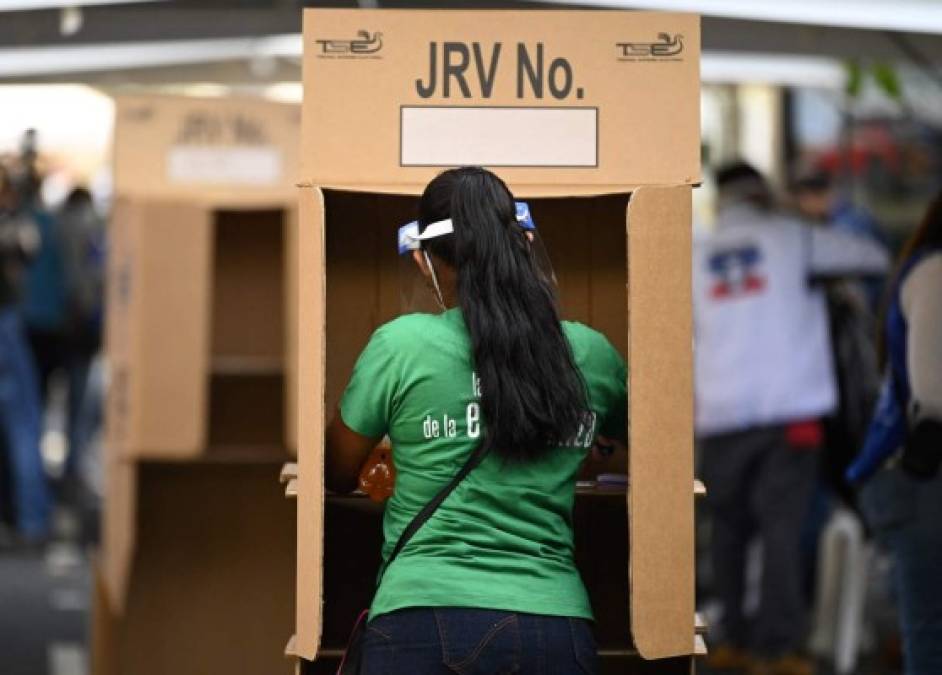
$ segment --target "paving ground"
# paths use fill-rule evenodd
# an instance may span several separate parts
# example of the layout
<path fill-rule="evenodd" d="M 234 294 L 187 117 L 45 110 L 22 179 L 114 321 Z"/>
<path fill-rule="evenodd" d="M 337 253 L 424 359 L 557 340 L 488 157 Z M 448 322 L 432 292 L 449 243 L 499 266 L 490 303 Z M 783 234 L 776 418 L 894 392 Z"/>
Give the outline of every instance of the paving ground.
<path fill-rule="evenodd" d="M 0 547 L 0 672 L 4 675 L 87 675 L 86 633 L 90 599 L 90 576 L 88 558 L 74 536 L 62 536 L 62 529 L 75 531 L 74 518 L 60 515 L 57 525 L 58 538 L 41 550 L 17 548 L 8 543 Z"/>

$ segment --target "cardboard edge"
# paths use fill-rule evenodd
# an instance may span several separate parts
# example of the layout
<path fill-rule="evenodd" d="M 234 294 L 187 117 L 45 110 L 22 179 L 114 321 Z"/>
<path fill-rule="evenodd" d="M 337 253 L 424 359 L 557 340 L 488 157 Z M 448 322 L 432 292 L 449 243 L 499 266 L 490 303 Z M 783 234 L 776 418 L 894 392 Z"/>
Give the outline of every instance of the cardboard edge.
<path fill-rule="evenodd" d="M 90 627 L 88 663 L 90 672 L 96 675 L 118 675 L 117 648 L 119 621 L 113 609 L 113 603 L 105 579 L 105 572 L 100 554 L 93 554 L 91 561 L 92 581 L 92 603 L 89 620 Z"/>
<path fill-rule="evenodd" d="M 693 351 L 691 269 L 692 214 L 690 185 L 671 187 L 641 187 L 633 194 L 628 206 L 630 436 L 629 463 L 632 487 L 629 494 L 631 631 L 634 643 L 642 657 L 649 660 L 692 654 L 695 630 L 694 563 L 693 427 Z M 660 300 L 670 294 L 670 303 Z"/>
<path fill-rule="evenodd" d="M 300 263 L 298 254 L 299 216 L 297 205 L 286 208 L 284 266 L 285 302 L 285 348 L 284 369 L 285 395 L 284 420 L 285 428 L 284 433 L 285 443 L 291 456 L 297 456 L 298 430 L 298 312 L 299 307 L 298 292 L 298 272 Z"/>
<path fill-rule="evenodd" d="M 108 451 L 106 470 L 110 473 L 106 478 L 109 498 L 105 503 L 102 515 L 103 527 L 100 560 L 102 581 L 108 591 L 107 596 L 112 614 L 120 615 L 124 613 L 137 544 L 137 515 L 138 475 L 136 463 L 118 453 L 114 448 Z"/>
<path fill-rule="evenodd" d="M 324 194 L 319 188 L 299 190 L 299 207 L 300 223 L 297 249 L 298 291 L 298 398 L 297 559 L 296 652 L 299 657 L 309 660 L 316 659 L 322 635 L 324 502 L 323 466 L 324 456 L 325 400 L 324 375 L 326 371 L 326 308 Z"/>
<path fill-rule="evenodd" d="M 649 184 L 642 185 L 632 184 L 564 185 L 548 183 L 525 183 L 508 180 L 507 183 L 514 195 L 523 198 L 558 198 L 562 199 L 599 197 L 610 195 L 632 193 L 642 187 L 673 187 L 680 184 L 665 185 Z M 385 195 L 421 196 L 427 184 L 411 182 L 374 184 L 361 183 L 350 184 L 312 179 L 301 181 L 296 185 L 299 190 L 312 189 Z M 698 179 L 687 184 L 693 187 L 699 184 Z M 496 174 L 501 175 L 501 169 L 494 169 Z"/>

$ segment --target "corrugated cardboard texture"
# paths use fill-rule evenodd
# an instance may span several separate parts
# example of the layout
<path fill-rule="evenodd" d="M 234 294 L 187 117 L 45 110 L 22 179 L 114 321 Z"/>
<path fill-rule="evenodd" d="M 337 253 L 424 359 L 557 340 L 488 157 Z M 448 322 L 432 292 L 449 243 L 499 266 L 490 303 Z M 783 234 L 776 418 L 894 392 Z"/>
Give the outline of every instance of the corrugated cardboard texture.
<path fill-rule="evenodd" d="M 325 10 L 315 9 L 304 12 L 304 84 L 302 181 L 321 186 L 420 190 L 441 167 L 402 166 L 401 109 L 408 106 L 516 108 L 598 109 L 597 166 L 507 167 L 500 172 L 517 189 L 525 185 L 564 186 L 570 195 L 589 185 L 610 192 L 633 185 L 697 183 L 700 179 L 699 103 L 699 19 L 692 15 L 638 12 Z M 470 150 L 484 143 L 484 139 L 462 137 L 463 128 L 435 130 L 463 141 Z M 462 73 L 445 79 L 442 71 L 446 51 L 453 71 Z M 433 56 L 437 75 L 431 87 Z M 470 162 L 459 158 L 448 163 Z"/>
<path fill-rule="evenodd" d="M 137 207 L 146 210 L 135 223 L 140 248 L 135 257 L 136 270 L 132 274 L 131 302 L 139 305 L 133 312 L 138 320 L 129 330 L 135 343 L 134 358 L 129 365 L 129 404 L 135 408 L 131 418 L 137 421 L 127 448 L 133 453 L 155 453 L 165 457 L 188 457 L 197 454 L 206 441 L 202 424 L 207 412 L 207 381 L 211 308 L 210 263 L 212 259 L 212 213 L 192 204 L 156 202 Z"/>
<path fill-rule="evenodd" d="M 298 251 L 299 344 L 298 359 L 298 432 L 297 563 L 296 630 L 298 655 L 310 659 L 316 656 L 321 641 L 324 525 L 324 458 L 323 449 L 325 388 L 326 322 L 324 223 L 324 195 L 318 190 L 302 190 L 300 196 Z"/>
<path fill-rule="evenodd" d="M 293 667 L 283 655 L 284 644 L 293 629 L 294 506 L 283 495 L 277 480 L 278 464 L 143 464 L 140 476 L 140 520 L 137 562 L 131 578 L 125 610 L 115 629 L 118 669 L 120 675 L 206 675 L 212 673 L 289 674 Z"/>
<path fill-rule="evenodd" d="M 691 265 L 691 198 L 689 186 L 666 188 L 640 188 L 632 197 L 628 211 L 629 250 L 630 449 L 631 612 L 634 641 L 642 656 L 651 659 L 692 653 L 694 626 L 693 401 Z"/>
<path fill-rule="evenodd" d="M 250 98 L 220 99 L 149 95 L 119 96 L 116 101 L 114 155 L 115 194 L 151 198 L 189 198 L 203 200 L 236 200 L 241 201 L 282 200 L 291 198 L 297 179 L 300 119 L 298 106 Z M 173 179 L 172 155 L 181 150 L 192 155 L 187 165 L 189 178 L 179 174 Z M 241 152 L 243 167 L 233 167 Z M 258 159 L 275 160 L 271 167 Z"/>

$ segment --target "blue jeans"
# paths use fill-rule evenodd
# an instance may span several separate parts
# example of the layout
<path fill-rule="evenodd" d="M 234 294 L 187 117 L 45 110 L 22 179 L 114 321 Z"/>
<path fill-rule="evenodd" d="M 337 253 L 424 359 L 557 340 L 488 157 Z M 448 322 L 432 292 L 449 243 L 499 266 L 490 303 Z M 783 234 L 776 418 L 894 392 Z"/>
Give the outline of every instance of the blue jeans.
<path fill-rule="evenodd" d="M 26 343 L 22 321 L 14 309 L 1 309 L 0 314 L 0 431 L 3 435 L 2 447 L 7 452 L 11 486 L 18 530 L 26 537 L 41 537 L 47 534 L 51 507 L 51 497 L 42 462 L 40 447 L 42 413 L 36 372 L 31 353 Z"/>
<path fill-rule="evenodd" d="M 939 521 L 942 510 L 942 474 L 929 481 L 916 481 L 899 468 L 880 471 L 868 482 L 861 494 L 861 504 L 868 521 L 893 557 L 895 579 L 902 629 L 906 675 L 935 675 L 942 672 L 942 526 Z"/>
<path fill-rule="evenodd" d="M 587 620 L 480 609 L 450 608 L 419 608 L 402 610 L 378 616 L 368 624 L 363 644 L 363 675 L 502 675 L 512 673 L 524 675 L 563 675 L 594 674 L 598 672 L 598 657 L 591 624 Z"/>

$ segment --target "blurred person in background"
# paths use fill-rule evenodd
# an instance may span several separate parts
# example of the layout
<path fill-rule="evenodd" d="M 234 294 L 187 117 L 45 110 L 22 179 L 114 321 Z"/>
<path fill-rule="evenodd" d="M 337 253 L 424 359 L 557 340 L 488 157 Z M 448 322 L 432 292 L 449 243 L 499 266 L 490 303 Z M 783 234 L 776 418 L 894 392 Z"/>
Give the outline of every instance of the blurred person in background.
<path fill-rule="evenodd" d="M 866 209 L 856 204 L 840 189 L 833 174 L 821 168 L 813 168 L 800 174 L 791 187 L 795 206 L 800 216 L 810 223 L 834 228 L 840 231 L 870 238 L 887 248 L 887 241 L 876 218 Z M 883 275 L 856 282 L 855 286 L 862 292 L 871 311 L 875 314 L 879 307 L 883 292 Z"/>
<path fill-rule="evenodd" d="M 65 484 L 74 483 L 83 448 L 94 432 L 94 415 L 88 414 L 98 408 L 94 402 L 87 400 L 89 371 L 93 360 L 100 349 L 103 305 L 105 220 L 97 212 L 89 190 L 79 186 L 70 193 L 58 214 L 58 229 L 62 250 L 67 306 L 66 354 L 65 363 L 68 376 L 68 453 L 64 470 Z"/>
<path fill-rule="evenodd" d="M 816 281 L 827 277 L 884 272 L 889 262 L 883 249 L 871 240 L 831 228 L 814 227 L 779 212 L 767 181 L 752 167 L 739 161 L 717 171 L 718 209 L 716 232 L 695 239 L 693 276 L 696 347 L 696 428 L 700 442 L 702 469 L 713 526 L 711 552 L 715 589 L 724 609 L 720 625 L 723 643 L 712 649 L 708 662 L 714 669 L 747 671 L 756 675 L 804 675 L 814 672 L 813 663 L 801 655 L 806 609 L 801 590 L 800 535 L 816 480 L 819 449 L 824 439 L 820 419 L 835 410 L 837 395 L 825 298 Z M 762 546 L 759 614 L 748 623 L 743 609 L 747 550 L 755 536 Z"/>
<path fill-rule="evenodd" d="M 894 576 L 901 616 L 906 675 L 934 675 L 942 672 L 942 524 L 942 477 L 938 474 L 942 455 L 942 192 L 930 206 L 923 221 L 903 248 L 899 263 L 889 285 L 882 324 L 881 361 L 886 369 L 883 391 L 859 458 L 848 470 L 848 479 L 863 486 L 861 503 L 869 523 L 891 553 L 895 564 Z"/>
<path fill-rule="evenodd" d="M 800 174 L 793 186 L 793 192 L 797 208 L 801 215 L 811 223 L 828 224 L 844 232 L 872 238 L 881 243 L 885 243 L 878 222 L 868 211 L 856 205 L 839 191 L 833 175 L 824 169 L 815 168 Z"/>
<path fill-rule="evenodd" d="M 861 447 L 880 388 L 880 369 L 877 362 L 876 335 L 876 318 L 882 298 L 885 278 L 881 275 L 862 279 L 836 279 L 824 284 L 838 394 L 838 406 L 824 421 L 825 439 L 821 461 L 821 475 L 814 495 L 812 508 L 804 527 L 802 548 L 805 559 L 805 593 L 811 599 L 815 589 L 818 560 L 818 542 L 835 508 L 848 507 L 856 509 L 856 494 L 845 478 L 846 470 Z M 792 185 L 792 197 L 799 214 L 811 224 L 831 228 L 869 238 L 886 248 L 886 240 L 876 219 L 865 209 L 856 204 L 849 198 L 847 186 L 841 186 L 833 173 L 819 167 L 812 167 L 799 173 Z"/>
<path fill-rule="evenodd" d="M 22 309 L 30 344 L 40 376 L 40 389 L 44 406 L 47 401 L 51 376 L 56 371 L 64 367 L 66 353 L 67 295 L 63 247 L 57 222 L 42 202 L 41 193 L 42 180 L 35 162 L 34 139 L 28 146 L 25 141 L 22 159 L 23 170 L 19 188 L 21 203 L 20 212 L 33 221 L 39 233 L 40 242 L 39 249 L 28 267 L 23 290 Z"/>
<path fill-rule="evenodd" d="M 41 423 L 41 409 L 37 378 L 18 307 L 19 297 L 26 264 L 39 246 L 35 224 L 22 213 L 19 197 L 5 168 L 0 164 L 0 464 L 3 468 L 0 486 L 0 501 L 4 502 L 21 537 L 28 542 L 41 542 L 49 532 L 50 498 L 40 451 Z"/>

